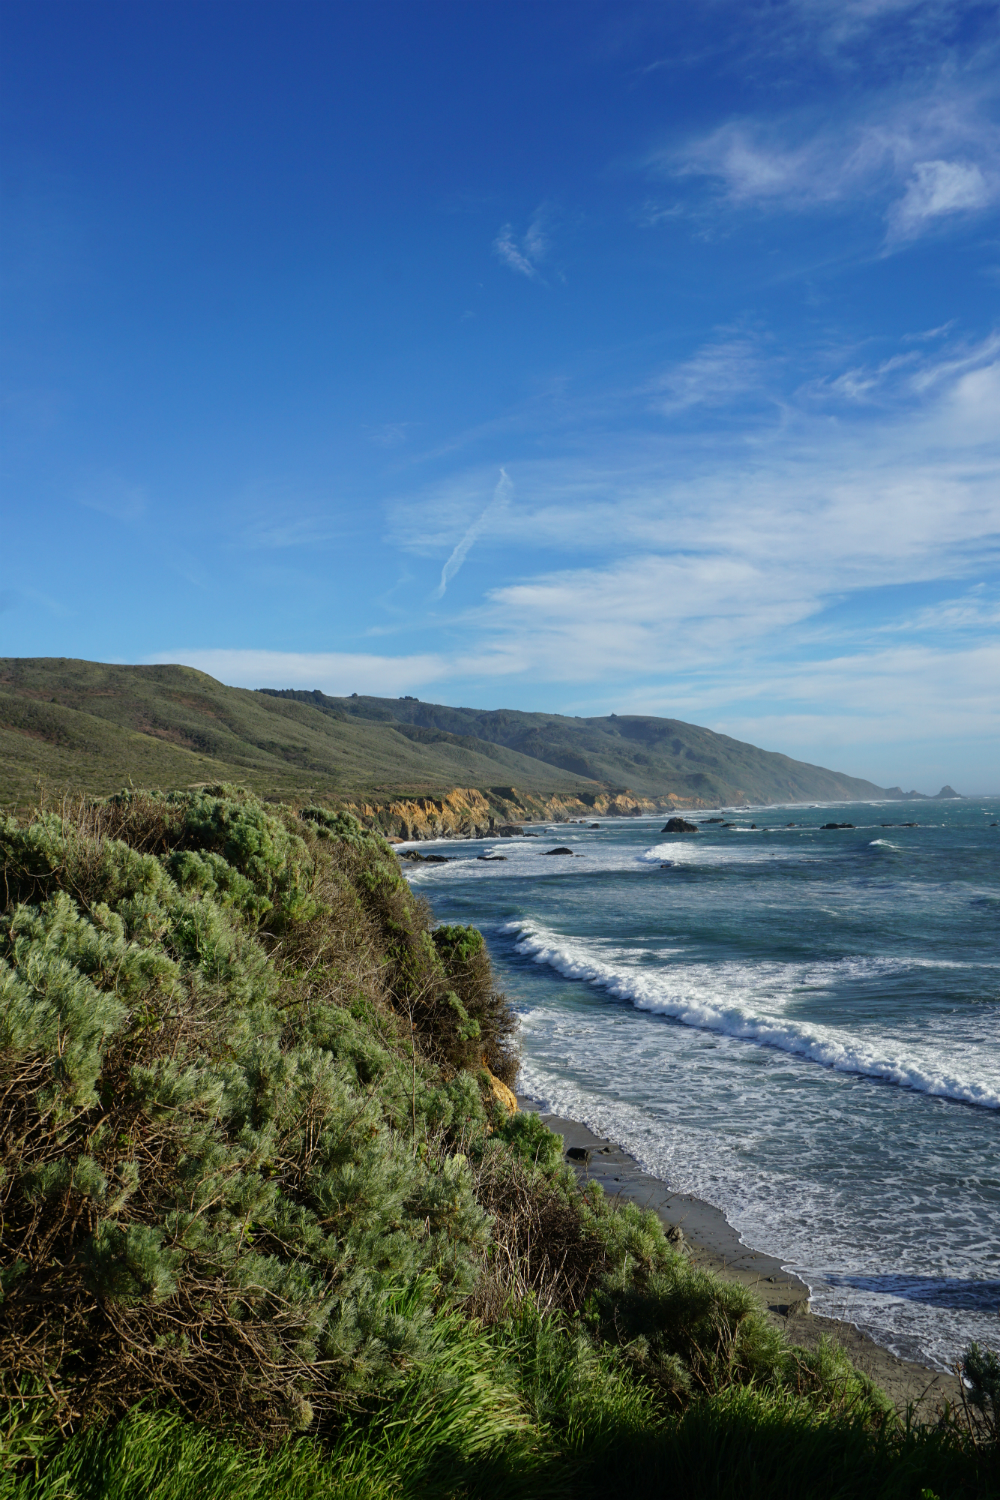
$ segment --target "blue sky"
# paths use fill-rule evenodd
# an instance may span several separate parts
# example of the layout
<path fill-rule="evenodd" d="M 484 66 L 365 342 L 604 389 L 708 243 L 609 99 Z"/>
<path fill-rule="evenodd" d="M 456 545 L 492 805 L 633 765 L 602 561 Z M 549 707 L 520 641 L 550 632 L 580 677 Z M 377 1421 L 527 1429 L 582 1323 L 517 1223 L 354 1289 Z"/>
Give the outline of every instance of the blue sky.
<path fill-rule="evenodd" d="M 197 664 L 228 683 L 381 693 L 482 706 L 670 714 L 885 783 L 1000 791 L 1000 25 L 997 5 L 891 0 L 776 0 L 772 3 L 308 3 L 10 3 L 2 14 L 3 488 L 0 653 Z"/>

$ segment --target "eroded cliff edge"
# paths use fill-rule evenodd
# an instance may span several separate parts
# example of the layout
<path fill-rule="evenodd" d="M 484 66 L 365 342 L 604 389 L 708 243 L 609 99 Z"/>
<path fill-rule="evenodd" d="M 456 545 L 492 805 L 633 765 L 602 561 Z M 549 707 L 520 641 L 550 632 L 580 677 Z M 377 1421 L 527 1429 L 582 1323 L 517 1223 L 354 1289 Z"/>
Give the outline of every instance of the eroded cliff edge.
<path fill-rule="evenodd" d="M 341 805 L 369 827 L 376 827 L 391 839 L 409 841 L 445 838 L 484 838 L 499 833 L 506 827 L 532 821 L 567 822 L 582 818 L 657 815 L 681 808 L 708 807 L 708 802 L 672 794 L 657 798 L 639 796 L 628 790 L 610 790 L 578 793 L 534 794 L 509 786 L 483 789 L 455 788 L 444 795 L 380 800 L 363 798 L 345 799 Z"/>

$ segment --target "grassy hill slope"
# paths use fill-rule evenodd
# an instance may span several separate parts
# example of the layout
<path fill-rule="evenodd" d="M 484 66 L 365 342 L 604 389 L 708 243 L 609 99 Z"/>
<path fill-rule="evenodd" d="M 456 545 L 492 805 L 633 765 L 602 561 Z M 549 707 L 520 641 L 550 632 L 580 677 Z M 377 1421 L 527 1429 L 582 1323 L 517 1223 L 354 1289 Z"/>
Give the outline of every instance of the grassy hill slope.
<path fill-rule="evenodd" d="M 68 659 L 0 659 L 0 802 L 22 804 L 34 799 L 39 779 L 52 792 L 66 787 L 105 795 L 128 783 L 170 788 L 228 779 L 269 793 L 333 795 L 346 792 L 422 795 L 455 787 L 514 783 L 528 791 L 570 791 L 593 785 L 585 777 L 538 761 L 514 749 L 465 735 L 427 734 L 410 726 L 317 709 L 315 705 L 222 685 L 208 675 L 184 666 L 118 666 Z"/>
<path fill-rule="evenodd" d="M 874 783 L 794 760 L 678 720 L 628 715 L 581 719 L 554 714 L 482 710 L 366 696 L 335 698 L 319 692 L 239 689 L 225 686 L 202 672 L 183 666 L 122 666 L 58 658 L 0 660 L 0 801 L 22 805 L 35 797 L 39 780 L 51 793 L 66 788 L 106 795 L 130 781 L 139 786 L 182 787 L 223 780 L 239 782 L 264 795 L 385 798 L 438 795 L 454 787 L 516 786 L 521 792 L 547 795 L 627 787 L 640 797 L 690 799 L 692 803 L 774 802 L 871 798 L 888 794 Z"/>
<path fill-rule="evenodd" d="M 402 732 L 423 736 L 462 735 L 507 748 L 581 777 L 630 788 L 635 794 L 657 797 L 673 792 L 694 799 L 724 803 L 864 799 L 887 794 L 872 782 L 798 761 L 679 720 L 628 715 L 581 719 L 552 714 L 508 710 L 486 711 L 424 703 L 415 699 L 335 698 L 316 692 L 285 691 L 279 695 L 283 701 L 308 702 L 324 712 L 374 722 L 400 721 Z"/>

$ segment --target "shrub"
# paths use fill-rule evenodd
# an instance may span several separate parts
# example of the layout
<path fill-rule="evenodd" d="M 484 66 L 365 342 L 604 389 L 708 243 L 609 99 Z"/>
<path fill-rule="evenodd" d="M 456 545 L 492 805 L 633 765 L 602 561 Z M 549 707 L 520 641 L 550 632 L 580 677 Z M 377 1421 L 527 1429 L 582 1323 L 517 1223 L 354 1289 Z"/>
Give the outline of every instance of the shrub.
<path fill-rule="evenodd" d="M 480 1058 L 495 1076 L 511 1088 L 515 1083 L 519 1067 L 519 1054 L 513 1039 L 517 1028 L 516 1017 L 504 996 L 495 990 L 488 952 L 482 934 L 472 926 L 443 925 L 433 929 L 432 938 L 454 992 L 453 1008 L 460 1019 L 460 1040 L 468 1044 L 463 1052 L 456 1051 L 454 1060 L 458 1065 L 474 1069 Z"/>
<path fill-rule="evenodd" d="M 373 1386 L 390 1389 L 432 1334 L 431 1309 L 470 1292 L 489 1233 L 468 1162 L 448 1141 L 472 1142 L 486 1130 L 485 1111 L 471 1076 L 442 1076 L 416 1056 L 393 1010 L 398 930 L 356 919 L 360 902 L 337 861 L 338 845 L 302 837 L 247 796 L 217 792 L 115 801 L 111 808 L 80 809 L 75 821 L 47 815 L 0 829 L 10 905 L 0 922 L 0 1078 L 5 1116 L 0 1195 L 7 1248 L 0 1309 L 0 1367 L 54 1381 L 64 1418 L 124 1409 L 148 1393 L 169 1393 L 193 1413 L 238 1413 L 245 1431 L 271 1440 L 297 1426 L 308 1407 L 322 1427 Z M 438 985 L 446 979 L 418 910 L 397 888 L 395 902 Z M 382 840 L 361 840 L 362 871 L 379 867 Z M 395 1305 L 402 1288 L 409 1299 L 405 1316 Z"/>
<path fill-rule="evenodd" d="M 996 1445 L 1000 1445 L 1000 1355 L 996 1351 L 988 1350 L 973 1342 L 963 1356 L 960 1365 L 960 1371 L 966 1392 L 966 1403 L 975 1412 L 974 1423 L 982 1432 L 986 1439 Z"/>
<path fill-rule="evenodd" d="M 707 1276 L 670 1248 L 655 1214 L 577 1187 L 557 1137 L 534 1114 L 509 1117 L 482 1102 L 483 1064 L 510 1083 L 516 1068 L 513 1016 L 494 987 L 482 935 L 466 926 L 431 927 L 428 908 L 414 898 L 388 845 L 346 813 L 271 811 L 242 791 L 218 787 L 161 796 L 136 793 L 0 826 L 7 906 L 0 920 L 0 1210 L 6 1256 L 0 1275 L 0 1458 L 41 1475 L 21 1493 L 103 1495 L 112 1479 L 120 1495 L 221 1493 L 238 1467 L 248 1493 L 357 1495 L 598 1494 L 624 1482 L 649 1495 L 670 1484 L 701 1494 L 822 1494 L 802 1477 L 845 1443 L 841 1492 L 870 1464 L 908 1496 L 926 1471 L 944 1500 L 944 1460 L 969 1458 L 957 1426 L 927 1444 L 888 1420 L 886 1400 L 830 1345 L 810 1353 L 787 1346 L 747 1289 Z M 971 1404 L 996 1435 L 996 1358 L 974 1349 L 965 1357 Z M 225 1443 L 177 1416 L 178 1409 L 229 1430 Z M 989 1454 L 963 1469 L 963 1493 L 974 1495 Z"/>

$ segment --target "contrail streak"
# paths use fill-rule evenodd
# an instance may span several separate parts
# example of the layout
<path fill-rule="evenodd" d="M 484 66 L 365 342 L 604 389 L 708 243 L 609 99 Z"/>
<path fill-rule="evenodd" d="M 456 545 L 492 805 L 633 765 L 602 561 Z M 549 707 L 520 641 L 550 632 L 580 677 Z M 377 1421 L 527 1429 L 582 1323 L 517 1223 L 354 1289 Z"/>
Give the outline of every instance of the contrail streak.
<path fill-rule="evenodd" d="M 492 497 L 480 516 L 468 529 L 453 550 L 443 567 L 440 582 L 431 598 L 438 599 L 443 597 L 449 583 L 459 571 L 474 543 L 482 531 L 490 515 L 506 502 L 512 486 L 504 468 L 500 468 L 500 476 Z"/>

